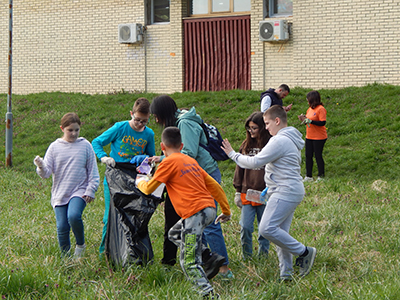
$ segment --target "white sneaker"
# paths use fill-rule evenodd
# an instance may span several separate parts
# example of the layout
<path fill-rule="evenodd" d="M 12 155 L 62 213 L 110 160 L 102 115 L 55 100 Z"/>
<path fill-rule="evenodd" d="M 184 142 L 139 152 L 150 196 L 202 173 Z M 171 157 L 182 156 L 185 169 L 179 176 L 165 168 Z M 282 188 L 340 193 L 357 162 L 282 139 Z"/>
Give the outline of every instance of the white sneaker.
<path fill-rule="evenodd" d="M 306 177 L 308 176 L 304 177 L 303 182 L 313 182 L 313 178 L 311 177 Z"/>
<path fill-rule="evenodd" d="M 79 259 L 79 258 L 83 257 L 85 251 L 86 245 L 84 244 L 82 245 L 76 245 L 75 251 L 74 253 L 74 257 L 75 259 Z"/>
<path fill-rule="evenodd" d="M 323 181 L 324 180 L 323 177 L 318 177 L 316 181 L 317 182 Z"/>

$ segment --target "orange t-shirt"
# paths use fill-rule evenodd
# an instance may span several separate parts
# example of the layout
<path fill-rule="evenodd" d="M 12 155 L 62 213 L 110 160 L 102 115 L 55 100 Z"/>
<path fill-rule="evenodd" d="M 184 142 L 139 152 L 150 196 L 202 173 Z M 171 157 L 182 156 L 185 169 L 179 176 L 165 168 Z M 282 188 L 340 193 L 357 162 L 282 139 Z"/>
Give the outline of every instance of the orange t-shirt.
<path fill-rule="evenodd" d="M 138 188 L 143 192 L 147 194 L 151 193 L 157 188 L 160 183 L 165 183 L 169 196 L 177 214 L 182 218 L 185 219 L 195 214 L 206 207 L 215 207 L 214 198 L 220 204 L 222 212 L 226 215 L 231 214 L 227 198 L 221 186 L 209 175 L 200 167 L 196 160 L 182 153 L 174 153 L 163 159 L 156 171 L 153 178 L 148 182 L 142 181 L 138 183 Z"/>
<path fill-rule="evenodd" d="M 307 125 L 306 132 L 306 137 L 307 139 L 316 140 L 322 140 L 327 139 L 327 131 L 325 126 L 319 126 L 311 124 L 309 124 L 310 126 Z M 313 109 L 310 106 L 308 109 L 306 115 L 307 118 L 313 121 L 326 121 L 326 110 L 322 105 L 318 105 L 317 107 Z"/>

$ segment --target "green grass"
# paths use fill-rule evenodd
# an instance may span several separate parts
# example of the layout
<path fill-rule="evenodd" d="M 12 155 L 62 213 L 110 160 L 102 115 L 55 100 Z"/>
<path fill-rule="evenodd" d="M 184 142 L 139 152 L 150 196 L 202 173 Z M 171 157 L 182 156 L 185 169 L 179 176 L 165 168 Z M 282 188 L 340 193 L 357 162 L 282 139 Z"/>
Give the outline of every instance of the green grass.
<path fill-rule="evenodd" d="M 304 243 L 319 249 L 315 265 L 309 276 L 288 284 L 278 283 L 278 262 L 273 245 L 268 259 L 255 259 L 245 262 L 241 259 L 239 210 L 233 203 L 234 191 L 232 181 L 235 166 L 231 161 L 219 162 L 222 175 L 222 185 L 230 201 L 234 219 L 223 227 L 230 260 L 230 267 L 237 278 L 229 282 L 213 279 L 212 284 L 223 299 L 400 299 L 399 255 L 400 241 L 397 234 L 400 224 L 398 175 L 400 171 L 398 138 L 400 134 L 400 109 L 398 105 L 400 86 L 374 84 L 363 87 L 352 87 L 335 90 L 319 90 L 327 111 L 327 125 L 329 138 L 325 146 L 326 179 L 322 182 L 306 184 L 306 196 L 296 211 L 291 230 L 292 235 Z M 163 209 L 159 206 L 150 223 L 150 233 L 155 253 L 155 263 L 144 268 L 133 266 L 123 269 L 113 269 L 98 255 L 104 207 L 102 186 L 98 189 L 95 202 L 87 206 L 84 215 L 87 249 L 85 258 L 80 261 L 60 259 L 56 234 L 54 213 L 50 204 L 51 179 L 43 180 L 36 175 L 32 159 L 37 155 L 44 155 L 49 144 L 61 135 L 58 122 L 64 113 L 71 111 L 77 112 L 82 121 L 81 135 L 90 141 L 118 121 L 128 119 L 135 99 L 143 96 L 151 100 L 156 94 L 133 94 L 122 92 L 105 95 L 95 95 L 64 93 L 46 93 L 12 96 L 13 119 L 13 168 L 5 168 L 5 154 L 0 160 L 0 294 L 3 299 L 201 299 L 193 291 L 190 283 L 186 281 L 179 265 L 166 269 L 159 262 L 162 255 Z M 222 134 L 237 149 L 245 136 L 244 121 L 255 110 L 259 109 L 259 91 L 238 91 L 177 93 L 171 95 L 181 108 L 189 108 L 194 105 L 205 121 L 217 126 Z M 299 123 L 296 116 L 307 111 L 306 93 L 311 90 L 297 87 L 284 100 L 285 104 L 293 103 L 293 108 L 288 115 L 290 124 L 305 134 L 305 126 Z M 7 95 L 0 95 L 0 114 L 5 116 L 7 109 Z M 158 153 L 161 129 L 151 120 L 149 126 L 156 132 L 156 146 Z M 4 150 L 5 124 L 0 130 L 0 139 Z M 99 164 L 100 172 L 103 179 L 105 167 Z M 303 161 L 302 175 L 306 166 Z"/>

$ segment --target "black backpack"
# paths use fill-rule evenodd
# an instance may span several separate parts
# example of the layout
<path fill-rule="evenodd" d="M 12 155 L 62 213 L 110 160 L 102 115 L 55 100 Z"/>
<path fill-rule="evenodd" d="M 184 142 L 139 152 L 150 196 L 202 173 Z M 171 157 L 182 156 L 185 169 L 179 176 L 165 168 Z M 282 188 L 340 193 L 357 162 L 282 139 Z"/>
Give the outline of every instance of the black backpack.
<path fill-rule="evenodd" d="M 212 125 L 203 122 L 203 123 L 199 125 L 201 126 L 207 138 L 208 143 L 205 145 L 200 143 L 200 146 L 207 150 L 213 158 L 214 160 L 219 161 L 223 161 L 229 159 L 229 158 L 226 154 L 221 148 L 223 139 L 222 139 L 221 135 L 216 127 Z"/>

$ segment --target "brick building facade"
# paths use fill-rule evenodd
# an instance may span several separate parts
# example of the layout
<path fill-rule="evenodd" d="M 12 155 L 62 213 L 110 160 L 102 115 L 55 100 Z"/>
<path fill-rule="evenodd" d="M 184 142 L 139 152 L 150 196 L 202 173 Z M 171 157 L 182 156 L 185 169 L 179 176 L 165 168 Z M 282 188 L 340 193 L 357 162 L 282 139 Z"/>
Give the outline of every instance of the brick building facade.
<path fill-rule="evenodd" d="M 22 94 L 50 91 L 100 93 L 124 90 L 130 91 L 135 90 L 162 93 L 182 92 L 185 85 L 184 29 L 182 19 L 188 17 L 188 0 L 170 0 L 170 22 L 160 24 L 148 25 L 143 43 L 124 44 L 118 43 L 118 23 L 146 23 L 146 1 L 128 0 L 31 0 L 14 2 L 13 13 L 13 93 Z M 355 1 L 335 0 L 293 0 L 293 15 L 284 17 L 290 23 L 290 39 L 284 42 L 272 43 L 259 41 L 259 22 L 265 19 L 265 7 L 267 0 L 251 0 L 250 20 L 251 54 L 251 90 L 262 90 L 268 87 L 275 87 L 284 82 L 290 85 L 311 88 L 339 88 L 349 86 L 360 86 L 375 82 L 399 85 L 400 37 L 400 6 L 398 0 L 359 0 Z M 1 41 L 0 49 L 3 53 L 3 59 L 0 63 L 0 93 L 7 93 L 8 51 L 8 1 L 2 0 L 0 31 Z"/>

